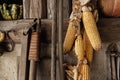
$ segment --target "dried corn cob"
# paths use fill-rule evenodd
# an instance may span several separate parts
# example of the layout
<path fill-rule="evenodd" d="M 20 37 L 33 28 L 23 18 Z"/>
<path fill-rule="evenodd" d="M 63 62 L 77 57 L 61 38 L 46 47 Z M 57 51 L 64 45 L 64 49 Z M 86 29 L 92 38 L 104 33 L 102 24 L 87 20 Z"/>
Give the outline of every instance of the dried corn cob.
<path fill-rule="evenodd" d="M 85 29 L 86 32 L 91 43 L 91 44 L 95 50 L 100 50 L 101 48 L 101 41 L 100 37 L 96 24 L 95 20 L 93 15 L 85 5 L 82 9 L 83 10 L 83 14 L 82 18 Z"/>
<path fill-rule="evenodd" d="M 82 76 L 82 79 L 80 80 L 90 80 L 90 74 L 89 67 L 87 63 L 87 62 L 86 58 L 83 62 L 83 64 L 81 66 L 81 71 L 80 72 Z"/>
<path fill-rule="evenodd" d="M 84 38 L 83 36 L 84 40 L 84 43 L 85 55 L 89 63 L 91 63 L 93 58 L 93 48 L 91 44 L 85 31 L 84 32 Z"/>
<path fill-rule="evenodd" d="M 84 58 L 85 52 L 84 54 L 84 49 L 83 40 L 81 35 L 80 33 L 77 37 L 77 39 L 75 41 L 75 52 L 77 56 L 79 61 L 83 60 Z"/>
<path fill-rule="evenodd" d="M 70 21 L 68 27 L 67 31 L 64 42 L 63 47 L 63 53 L 66 53 L 70 51 L 73 45 L 74 41 L 76 37 L 75 34 L 76 36 L 76 29 L 74 25 L 74 22 Z"/>

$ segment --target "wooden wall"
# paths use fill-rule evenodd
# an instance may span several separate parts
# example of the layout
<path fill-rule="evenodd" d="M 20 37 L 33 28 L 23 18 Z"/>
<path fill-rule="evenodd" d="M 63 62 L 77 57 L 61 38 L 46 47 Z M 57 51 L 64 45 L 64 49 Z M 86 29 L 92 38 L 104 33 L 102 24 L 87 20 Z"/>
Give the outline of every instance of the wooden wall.
<path fill-rule="evenodd" d="M 51 45 L 51 24 L 52 24 L 50 19 L 52 19 L 51 13 L 52 15 L 52 9 L 51 4 L 52 6 L 52 0 L 23 0 L 24 10 L 24 19 L 31 19 L 27 21 L 26 20 L 5 22 L 5 27 L 8 29 L 9 26 L 13 27 L 12 26 L 17 24 L 20 23 L 27 23 L 27 24 L 27 26 L 29 22 L 33 21 L 33 18 L 42 18 L 41 25 L 42 33 L 41 45 L 41 51 L 40 60 L 37 64 L 37 76 L 36 74 L 37 80 L 50 80 L 50 67 L 51 63 L 50 59 Z M 91 80 L 110 80 L 110 75 L 106 73 L 108 72 L 107 65 L 107 59 L 106 52 L 108 47 L 110 43 L 114 42 L 119 43 L 120 37 L 119 35 L 120 31 L 120 18 L 112 19 L 108 18 L 110 19 L 100 19 L 99 23 L 98 21 L 98 26 L 102 40 L 102 50 L 98 51 L 99 52 L 94 52 L 94 58 L 93 62 L 91 66 Z M 28 53 L 26 48 L 28 47 L 27 42 L 28 39 L 29 41 L 29 37 L 27 36 L 21 36 L 16 40 L 14 37 L 14 41 L 15 39 L 17 43 L 14 51 L 10 53 L 6 53 L 2 56 L 0 58 L 0 80 L 29 80 L 26 77 L 28 73 L 26 70 L 28 66 L 29 62 L 27 58 Z M 71 0 L 64 0 L 64 19 L 66 19 L 66 21 L 64 23 L 63 38 L 64 38 L 67 28 L 68 23 L 68 19 L 71 11 Z M 65 55 L 64 60 L 69 63 L 74 64 L 75 62 L 74 58 L 70 55 Z M 0 21 L 0 26 L 4 25 L 2 21 Z M 7 23 L 11 24 L 12 25 L 7 26 L 9 25 Z M 22 33 L 19 34 L 22 35 Z M 18 65 L 19 63 L 19 66 L 16 66 Z M 55 71 L 58 72 L 58 71 L 59 70 Z M 59 78 L 56 79 L 59 80 Z M 2 27 L 1 29 L 3 29 Z M 58 66 L 58 63 L 57 64 Z M 19 70 L 18 68 L 19 67 Z"/>

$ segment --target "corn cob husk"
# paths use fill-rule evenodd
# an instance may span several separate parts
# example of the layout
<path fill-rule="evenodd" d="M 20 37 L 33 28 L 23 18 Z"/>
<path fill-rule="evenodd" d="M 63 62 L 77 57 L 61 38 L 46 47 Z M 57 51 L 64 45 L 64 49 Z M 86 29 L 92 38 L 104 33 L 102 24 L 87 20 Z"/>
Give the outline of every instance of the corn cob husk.
<path fill-rule="evenodd" d="M 67 80 L 75 80 L 69 76 L 65 76 L 67 77 Z"/>
<path fill-rule="evenodd" d="M 84 55 L 85 55 L 84 51 L 84 47 L 83 40 L 81 34 L 79 34 L 76 39 L 75 42 L 75 52 L 78 58 L 78 61 L 80 61 L 84 59 Z"/>
<path fill-rule="evenodd" d="M 88 8 L 84 6 L 82 10 L 83 10 L 83 14 L 82 18 L 85 29 L 86 32 L 91 43 L 91 44 L 95 50 L 100 50 L 101 48 L 101 44 L 102 46 L 100 36 L 98 31 L 96 23 L 93 15 L 89 10 Z"/>
<path fill-rule="evenodd" d="M 75 34 L 76 36 L 76 29 L 74 25 L 74 22 L 70 21 L 68 27 L 67 31 L 64 42 L 63 47 L 63 53 L 66 53 L 70 51 L 73 45 L 74 41 L 76 37 Z"/>
<path fill-rule="evenodd" d="M 69 70 L 65 70 L 65 72 L 68 74 L 66 74 L 68 77 L 73 79 L 74 78 L 74 74 L 73 71 Z"/>
<path fill-rule="evenodd" d="M 86 5 L 92 0 L 80 0 L 82 6 Z"/>
<path fill-rule="evenodd" d="M 93 59 L 93 48 L 91 44 L 85 31 L 84 32 L 84 37 L 83 35 L 84 42 L 84 46 L 86 59 L 87 59 L 89 63 L 91 63 Z"/>
<path fill-rule="evenodd" d="M 81 80 L 90 80 L 90 71 L 89 67 L 87 63 L 87 60 L 85 60 L 84 59 L 83 64 L 81 64 L 80 72 L 81 74 Z"/>
<path fill-rule="evenodd" d="M 96 8 L 93 12 L 94 17 L 96 22 L 98 22 L 99 18 L 98 10 Z"/>
<path fill-rule="evenodd" d="M 78 80 L 78 71 L 76 67 L 73 69 L 74 75 L 73 79 L 76 80 Z"/>

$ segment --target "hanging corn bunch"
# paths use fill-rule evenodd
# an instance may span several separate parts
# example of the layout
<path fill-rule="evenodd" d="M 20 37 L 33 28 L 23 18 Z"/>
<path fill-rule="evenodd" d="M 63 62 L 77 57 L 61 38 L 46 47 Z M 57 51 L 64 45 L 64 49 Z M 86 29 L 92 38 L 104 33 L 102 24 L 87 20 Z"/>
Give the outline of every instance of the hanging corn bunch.
<path fill-rule="evenodd" d="M 67 79 L 70 80 L 90 80 L 90 74 L 89 63 L 91 63 L 93 58 L 93 49 L 98 50 L 102 49 L 101 48 L 101 44 L 102 46 L 100 36 L 98 31 L 96 23 L 98 20 L 98 12 L 95 8 L 94 10 L 94 7 L 91 3 L 92 7 L 88 3 L 92 0 L 73 0 L 73 5 L 72 12 L 70 18 L 70 20 L 66 35 L 64 43 L 64 53 L 69 52 L 72 48 L 73 45 L 75 45 L 75 54 L 77 57 L 77 64 L 76 66 L 72 66 L 72 69 L 70 69 L 66 70 L 67 75 Z M 82 33 L 82 27 L 80 25 L 81 20 L 82 20 L 84 29 L 85 29 L 84 33 Z M 81 8 L 82 6 L 82 10 Z"/>
<path fill-rule="evenodd" d="M 86 33 L 87 34 L 89 39 L 91 43 L 91 44 L 95 50 L 100 50 L 101 48 L 101 41 L 100 37 L 96 24 L 95 20 L 93 15 L 90 11 L 85 5 L 82 9 L 83 10 L 83 14 L 82 18 L 84 26 Z"/>
<path fill-rule="evenodd" d="M 72 11 L 69 23 L 68 27 L 64 41 L 63 46 L 63 52 L 66 53 L 70 51 L 73 45 L 74 41 L 76 37 L 75 34 L 76 36 L 76 29 L 80 22 L 81 18 L 81 12 L 80 1 L 79 0 L 75 0 L 73 3 L 73 11 Z"/>

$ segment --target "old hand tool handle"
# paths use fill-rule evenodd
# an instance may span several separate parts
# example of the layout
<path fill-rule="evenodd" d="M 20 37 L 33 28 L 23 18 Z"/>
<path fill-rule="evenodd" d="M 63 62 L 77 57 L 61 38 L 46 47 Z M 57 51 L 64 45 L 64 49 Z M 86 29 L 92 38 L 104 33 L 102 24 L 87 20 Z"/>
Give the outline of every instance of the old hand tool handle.
<path fill-rule="evenodd" d="M 30 80 L 37 80 L 34 78 L 36 78 L 35 74 L 36 76 L 36 63 L 39 59 L 39 53 L 40 49 L 39 51 L 40 47 L 39 49 L 40 45 L 39 47 L 40 42 L 39 44 L 40 38 L 40 33 L 38 29 L 36 30 L 38 31 L 33 31 L 31 34 L 31 38 L 30 45 L 29 54 L 30 66 L 29 79 Z M 38 24 L 37 27 L 39 27 Z"/>
<path fill-rule="evenodd" d="M 29 60 L 38 61 L 39 59 L 39 35 L 40 37 L 39 32 L 32 32 L 31 37 L 30 45 L 29 56 Z"/>

